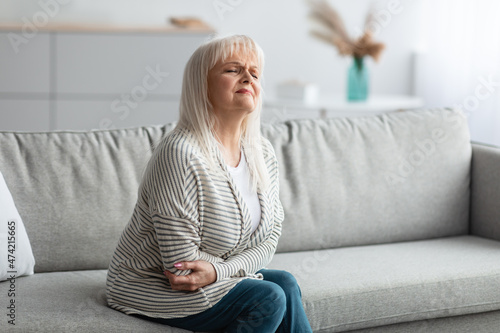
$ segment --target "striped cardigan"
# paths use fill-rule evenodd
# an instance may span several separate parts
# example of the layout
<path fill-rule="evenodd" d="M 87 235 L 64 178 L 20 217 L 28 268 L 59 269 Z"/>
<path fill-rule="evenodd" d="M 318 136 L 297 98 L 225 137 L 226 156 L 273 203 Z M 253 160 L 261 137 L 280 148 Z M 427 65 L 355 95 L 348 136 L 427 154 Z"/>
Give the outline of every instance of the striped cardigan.
<path fill-rule="evenodd" d="M 275 251 L 281 231 L 283 211 L 279 198 L 278 167 L 274 151 L 268 140 L 263 139 L 263 152 L 271 180 L 269 190 L 258 192 L 262 213 L 260 224 L 255 232 L 251 233 L 251 220 L 249 210 L 235 186 L 219 151 L 213 152 L 223 172 L 215 173 L 197 146 L 193 135 L 186 129 L 174 129 L 160 142 L 149 162 L 139 189 L 137 202 L 132 215 L 121 236 L 111 261 L 107 277 L 107 299 L 110 307 L 128 314 L 140 314 L 152 317 L 167 318 L 183 317 L 201 312 L 213 306 L 239 282 L 246 278 L 263 279 L 256 272 L 269 263 Z M 167 270 L 177 275 L 190 273 L 187 271 L 179 271 L 173 266 L 176 262 L 202 260 L 212 263 L 217 274 L 216 282 L 192 292 L 173 290 L 162 271 Z"/>

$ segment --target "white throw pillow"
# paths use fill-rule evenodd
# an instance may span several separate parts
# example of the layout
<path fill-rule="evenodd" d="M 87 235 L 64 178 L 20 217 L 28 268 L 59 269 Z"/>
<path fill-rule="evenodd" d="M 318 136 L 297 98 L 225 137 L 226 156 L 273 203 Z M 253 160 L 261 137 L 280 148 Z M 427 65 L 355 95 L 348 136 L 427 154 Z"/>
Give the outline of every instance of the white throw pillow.
<path fill-rule="evenodd" d="M 0 264 L 0 281 L 10 279 L 14 276 L 30 275 L 34 273 L 34 269 L 35 261 L 27 234 L 21 218 L 17 210 L 10 192 L 1 172 L 0 173 Z"/>

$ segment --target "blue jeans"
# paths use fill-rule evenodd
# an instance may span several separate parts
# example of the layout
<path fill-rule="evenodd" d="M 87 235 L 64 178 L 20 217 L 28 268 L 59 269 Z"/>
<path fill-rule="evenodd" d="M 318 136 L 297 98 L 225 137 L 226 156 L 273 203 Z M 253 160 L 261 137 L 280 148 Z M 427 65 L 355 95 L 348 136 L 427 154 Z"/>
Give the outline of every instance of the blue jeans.
<path fill-rule="evenodd" d="M 293 275 L 285 271 L 263 269 L 258 272 L 263 274 L 264 280 L 245 279 L 239 283 L 213 307 L 200 313 L 182 318 L 166 319 L 142 317 L 171 326 L 194 331 L 217 331 L 247 333 L 253 332 L 258 333 L 271 333 L 275 332 L 290 333 L 294 332 L 307 333 L 312 331 L 301 301 L 301 291 Z"/>

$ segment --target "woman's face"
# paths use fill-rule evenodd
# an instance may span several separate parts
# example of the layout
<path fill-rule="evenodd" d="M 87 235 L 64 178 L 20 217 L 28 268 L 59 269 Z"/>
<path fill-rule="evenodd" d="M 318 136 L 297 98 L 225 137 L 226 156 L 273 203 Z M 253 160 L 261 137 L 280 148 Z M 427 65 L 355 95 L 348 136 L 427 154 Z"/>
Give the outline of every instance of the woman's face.
<path fill-rule="evenodd" d="M 209 72 L 208 77 L 208 92 L 210 101 L 212 104 L 214 113 L 219 117 L 226 119 L 231 118 L 241 118 L 255 109 L 259 100 L 261 87 L 259 78 L 260 78 L 261 71 L 257 64 L 257 58 L 252 54 L 243 54 L 239 52 L 235 52 L 234 54 L 223 61 L 219 61 Z"/>

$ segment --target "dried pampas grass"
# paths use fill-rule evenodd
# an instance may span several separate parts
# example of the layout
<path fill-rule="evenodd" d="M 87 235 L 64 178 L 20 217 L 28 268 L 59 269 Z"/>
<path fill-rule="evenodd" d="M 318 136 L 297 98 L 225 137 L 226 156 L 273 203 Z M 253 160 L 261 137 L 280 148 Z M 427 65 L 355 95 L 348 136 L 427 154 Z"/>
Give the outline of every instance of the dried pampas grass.
<path fill-rule="evenodd" d="M 373 41 L 373 37 L 370 28 L 376 24 L 373 8 L 369 12 L 366 18 L 364 30 L 363 34 L 358 39 L 352 39 L 348 34 L 344 24 L 338 12 L 325 0 L 308 0 L 311 10 L 310 17 L 319 23 L 324 27 L 323 31 L 313 30 L 310 34 L 321 40 L 336 47 L 340 55 L 346 56 L 352 56 L 356 58 L 361 58 L 365 56 L 371 56 L 375 61 L 379 60 L 382 51 L 386 46 L 382 43 Z"/>

